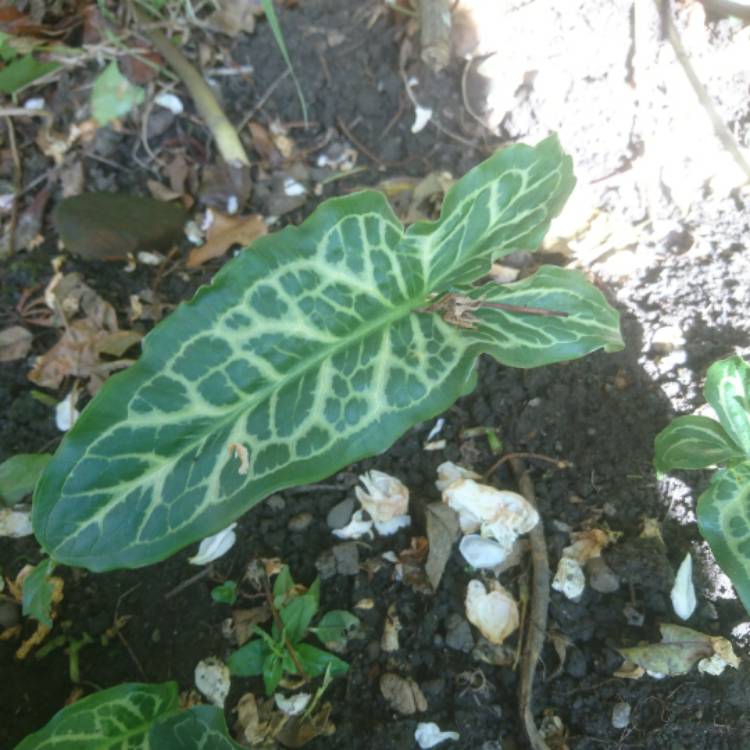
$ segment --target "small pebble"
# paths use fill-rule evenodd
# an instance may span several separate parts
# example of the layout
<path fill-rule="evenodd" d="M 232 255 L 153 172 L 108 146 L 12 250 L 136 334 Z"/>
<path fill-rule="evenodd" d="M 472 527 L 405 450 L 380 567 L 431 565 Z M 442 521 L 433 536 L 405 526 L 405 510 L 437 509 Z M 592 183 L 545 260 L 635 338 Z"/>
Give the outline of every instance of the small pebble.
<path fill-rule="evenodd" d="M 20 614 L 18 605 L 13 601 L 0 601 L 0 628 L 12 628 L 20 622 Z"/>
<path fill-rule="evenodd" d="M 276 494 L 269 497 L 266 501 L 266 505 L 272 510 L 278 512 L 285 510 L 286 503 L 285 499 L 281 495 Z"/>
<path fill-rule="evenodd" d="M 354 509 L 355 502 L 353 498 L 346 498 L 331 508 L 327 515 L 326 520 L 327 526 L 332 530 L 339 529 L 345 527 L 351 519 Z"/>
<path fill-rule="evenodd" d="M 601 557 L 597 557 L 589 560 L 586 565 L 591 588 L 600 593 L 612 593 L 618 590 L 620 586 L 620 579 L 607 565 Z"/>
<path fill-rule="evenodd" d="M 291 532 L 296 533 L 302 532 L 309 527 L 313 520 L 313 515 L 308 512 L 301 512 L 291 518 L 288 523 L 288 528 Z"/>
<path fill-rule="evenodd" d="M 357 575 L 359 571 L 359 550 L 356 542 L 344 542 L 333 547 L 332 550 L 336 563 L 337 572 L 342 575 Z"/>
<path fill-rule="evenodd" d="M 326 580 L 336 576 L 336 558 L 331 550 L 326 550 L 318 556 L 315 564 L 320 576 L 321 580 Z"/>
<path fill-rule="evenodd" d="M 626 702 L 617 702 L 612 709 L 612 724 L 615 729 L 625 729 L 629 724 L 631 712 L 631 706 Z"/>
<path fill-rule="evenodd" d="M 449 616 L 446 621 L 446 630 L 445 643 L 449 648 L 466 653 L 468 653 L 474 648 L 474 640 L 469 623 L 464 618 L 459 615 L 454 613 Z"/>

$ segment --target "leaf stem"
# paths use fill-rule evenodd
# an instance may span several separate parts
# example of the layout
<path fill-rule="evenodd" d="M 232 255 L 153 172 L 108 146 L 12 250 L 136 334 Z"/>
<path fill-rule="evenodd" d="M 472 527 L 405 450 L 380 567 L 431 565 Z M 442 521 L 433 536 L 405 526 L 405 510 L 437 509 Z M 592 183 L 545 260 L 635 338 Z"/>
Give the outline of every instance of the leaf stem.
<path fill-rule="evenodd" d="M 541 460 L 552 464 L 559 469 L 564 469 L 571 466 L 570 462 L 562 459 L 557 459 L 546 455 L 529 452 L 512 452 L 504 455 L 497 461 L 484 473 L 483 478 L 485 481 L 503 464 L 509 461 L 515 461 L 522 458 Z"/>

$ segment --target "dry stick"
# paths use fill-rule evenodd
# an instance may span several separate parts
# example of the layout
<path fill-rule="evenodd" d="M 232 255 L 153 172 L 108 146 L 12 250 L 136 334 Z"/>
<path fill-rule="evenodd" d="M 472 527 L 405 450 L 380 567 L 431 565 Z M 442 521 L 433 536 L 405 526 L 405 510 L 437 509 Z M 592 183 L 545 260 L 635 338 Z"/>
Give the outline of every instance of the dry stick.
<path fill-rule="evenodd" d="M 199 113 L 216 140 L 218 149 L 225 161 L 231 166 L 249 166 L 250 163 L 244 148 L 235 129 L 224 113 L 210 88 L 198 71 L 161 31 L 145 27 L 155 20 L 133 4 L 131 4 L 132 11 L 139 24 L 143 33 L 182 80 L 189 92 Z"/>
<path fill-rule="evenodd" d="M 14 164 L 13 190 L 14 191 L 9 232 L 8 249 L 7 255 L 11 256 L 15 253 L 16 238 L 23 174 L 21 161 L 18 151 L 14 127 L 10 116 L 6 116 L 5 121 L 7 127 L 10 147 Z"/>
<path fill-rule="evenodd" d="M 731 154 L 750 182 L 750 166 L 741 151 L 733 135 L 717 111 L 705 87 L 698 77 L 691 63 L 668 8 L 662 16 L 669 40 L 681 65 L 701 104 L 706 111 L 711 121 L 715 134 L 724 147 Z M 657 7 L 661 12 L 663 0 L 655 0 Z"/>
<path fill-rule="evenodd" d="M 450 61 L 451 49 L 451 10 L 452 0 L 420 0 L 421 54 L 421 58 L 433 71 L 438 72 L 446 68 Z"/>
<path fill-rule="evenodd" d="M 489 479 L 494 472 L 502 465 L 507 462 L 523 458 L 541 460 L 553 464 L 559 469 L 564 469 L 569 467 L 570 463 L 561 459 L 557 459 L 541 454 L 529 452 L 514 452 L 505 454 L 486 471 L 483 477 L 485 481 Z"/>
<path fill-rule="evenodd" d="M 532 564 L 532 582 L 528 617 L 523 646 L 518 698 L 520 712 L 532 750 L 549 750 L 548 746 L 539 732 L 535 723 L 531 704 L 534 676 L 546 635 L 549 602 L 550 574 L 543 524 L 541 519 L 529 534 Z M 525 466 L 518 458 L 512 458 L 511 464 L 520 492 L 531 505 L 536 507 L 535 495 L 532 482 Z"/>

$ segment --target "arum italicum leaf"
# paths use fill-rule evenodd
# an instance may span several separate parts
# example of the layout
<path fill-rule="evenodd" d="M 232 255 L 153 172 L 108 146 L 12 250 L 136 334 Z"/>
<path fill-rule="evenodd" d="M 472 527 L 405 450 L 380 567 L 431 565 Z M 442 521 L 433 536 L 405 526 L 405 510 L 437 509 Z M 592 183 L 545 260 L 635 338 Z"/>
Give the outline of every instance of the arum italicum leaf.
<path fill-rule="evenodd" d="M 704 392 L 706 399 L 715 410 L 721 424 L 734 442 L 741 448 L 745 455 L 750 456 L 750 366 L 739 355 L 715 362 L 708 370 Z"/>
<path fill-rule="evenodd" d="M 448 192 L 439 221 L 417 223 L 405 231 L 381 193 L 366 191 L 324 202 L 301 226 L 261 238 L 223 268 L 214 280 L 145 337 L 141 359 L 128 370 L 110 379 L 68 434 L 38 484 L 33 505 L 35 534 L 49 554 L 61 562 L 96 570 L 141 566 L 163 559 L 184 546 L 221 529 L 273 491 L 321 479 L 361 458 L 386 450 L 408 427 L 442 412 L 476 385 L 476 357 L 486 351 L 503 363 L 526 368 L 578 357 L 599 348 L 612 352 L 623 347 L 616 313 L 581 274 L 548 267 L 516 284 L 475 288 L 469 284 L 488 272 L 492 261 L 517 249 L 535 249 L 573 187 L 572 164 L 553 136 L 534 147 L 516 145 L 500 151 L 470 172 Z M 475 328 L 458 328 L 426 308 L 445 291 L 512 305 L 547 308 L 567 316 L 544 316 L 495 308 L 477 310 Z M 235 446 L 247 448 L 248 464 L 241 473 Z"/>

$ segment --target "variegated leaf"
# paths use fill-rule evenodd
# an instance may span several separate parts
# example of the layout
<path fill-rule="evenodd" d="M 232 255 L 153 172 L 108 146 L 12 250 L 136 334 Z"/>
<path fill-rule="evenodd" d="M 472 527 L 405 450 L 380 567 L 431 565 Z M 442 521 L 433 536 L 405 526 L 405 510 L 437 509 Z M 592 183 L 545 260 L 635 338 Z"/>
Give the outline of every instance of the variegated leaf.
<path fill-rule="evenodd" d="M 91 695 L 59 711 L 44 728 L 29 736 L 17 746 L 15 750 L 163 750 L 160 746 L 151 742 L 149 733 L 156 722 L 179 709 L 178 689 L 175 682 L 151 685 L 126 683 Z"/>
<path fill-rule="evenodd" d="M 35 533 L 46 550 L 58 561 L 95 570 L 140 566 L 163 559 L 189 543 L 220 530 L 261 499 L 285 487 L 316 481 L 359 459 L 386 450 L 409 426 L 438 414 L 475 386 L 475 356 L 486 350 L 502 362 L 526 367 L 574 357 L 599 348 L 612 351 L 622 347 L 615 311 L 578 275 L 545 268 L 535 279 L 484 290 L 493 299 L 552 308 L 567 318 L 479 309 L 477 329 L 458 329 L 428 309 L 437 296 L 454 290 L 473 295 L 465 286 L 488 271 L 493 260 L 516 249 L 536 247 L 573 186 L 571 163 L 553 136 L 534 147 L 514 146 L 501 151 L 466 175 L 448 192 L 439 222 L 422 222 L 405 231 L 380 193 L 365 192 L 325 202 L 301 225 L 258 240 L 219 272 L 213 282 L 147 336 L 139 363 L 108 381 L 68 434 L 38 484 L 33 505 Z"/>
<path fill-rule="evenodd" d="M 242 746 L 232 740 L 228 731 L 223 711 L 214 706 L 199 705 L 169 717 L 155 725 L 151 731 L 150 738 L 154 750 L 243 750 Z"/>
<path fill-rule="evenodd" d="M 708 370 L 704 392 L 707 401 L 714 409 L 722 425 L 731 438 L 743 451 L 745 455 L 750 456 L 750 366 L 739 355 L 715 362 Z"/>
<path fill-rule="evenodd" d="M 702 535 L 707 540 L 718 563 L 732 582 L 746 610 L 750 613 L 750 461 L 743 461 L 715 473 L 710 482 L 708 489 L 700 496 L 697 507 L 698 525 Z"/>
<path fill-rule="evenodd" d="M 657 435 L 655 442 L 655 466 L 658 471 L 667 472 L 675 468 L 686 469 L 701 469 L 723 463 L 733 459 L 742 458 L 743 454 L 739 447 L 734 443 L 720 424 L 714 420 L 703 416 L 683 416 L 675 419 Z"/>

